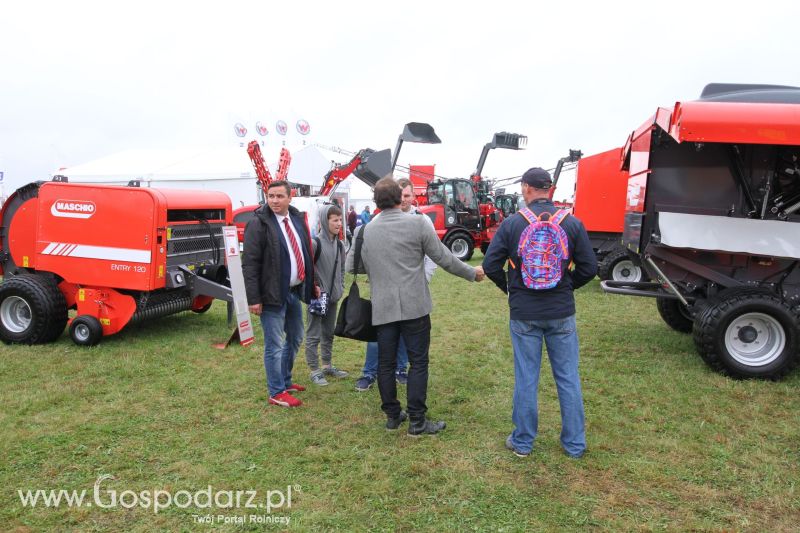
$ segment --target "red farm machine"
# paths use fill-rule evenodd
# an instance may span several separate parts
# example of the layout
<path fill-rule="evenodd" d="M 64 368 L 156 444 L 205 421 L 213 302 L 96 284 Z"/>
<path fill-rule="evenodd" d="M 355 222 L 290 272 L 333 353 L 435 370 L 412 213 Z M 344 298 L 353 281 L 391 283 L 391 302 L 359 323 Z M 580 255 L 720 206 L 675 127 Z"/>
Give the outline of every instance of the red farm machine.
<path fill-rule="evenodd" d="M 222 228 L 231 221 L 231 203 L 226 194 L 213 192 L 88 185 L 53 181 L 27 184 L 11 195 L 0 212 L 0 266 L 4 279 L 0 287 L 0 340 L 6 343 L 40 344 L 57 340 L 68 323 L 71 339 L 78 345 L 94 345 L 104 336 L 115 334 L 128 324 L 188 310 L 205 312 L 215 298 L 232 301 L 231 289 L 227 285 Z M 76 309 L 76 317 L 68 319 L 69 309 Z"/>
<path fill-rule="evenodd" d="M 428 124 L 412 122 L 406 124 L 398 139 L 393 156 L 389 149 L 376 151 L 369 148 L 363 149 L 352 155 L 352 159 L 344 164 L 337 164 L 321 179 L 322 187 L 315 196 L 293 196 L 292 205 L 305 212 L 311 229 L 316 228 L 316 218 L 319 206 L 326 203 L 331 203 L 338 185 L 352 174 L 372 188 L 380 178 L 391 175 L 404 142 L 419 143 L 437 143 L 441 142 Z M 262 157 L 257 142 L 252 141 L 247 149 L 257 174 L 261 188 L 265 191 L 272 179 Z M 234 211 L 234 221 L 239 233 L 240 243 L 243 239 L 244 229 L 247 223 L 254 215 L 254 211 L 258 206 L 240 207 Z M 347 243 L 349 248 L 349 237 Z"/>
<path fill-rule="evenodd" d="M 527 137 L 519 134 L 502 132 L 494 134 L 492 141 L 484 146 L 476 168 L 469 179 L 435 179 L 428 183 L 425 195 L 417 197 L 420 211 L 428 215 L 432 220 L 438 236 L 456 257 L 464 261 L 470 260 L 476 247 L 485 252 L 492 237 L 503 217 L 503 213 L 495 205 L 493 195 L 493 182 L 483 179 L 482 174 L 489 150 L 497 148 L 519 150 L 524 149 L 527 143 Z M 429 125 L 429 135 L 435 135 Z"/>
<path fill-rule="evenodd" d="M 664 321 L 676 331 L 692 333 L 696 349 L 708 365 L 733 377 L 778 379 L 799 363 L 800 243 L 798 236 L 800 209 L 800 88 L 782 86 L 709 84 L 698 101 L 678 102 L 673 108 L 661 108 L 630 136 L 622 152 L 622 167 L 629 172 L 623 241 L 627 248 L 641 256 L 643 267 L 654 282 L 603 281 L 603 289 L 611 293 L 656 297 L 658 310 Z"/>
<path fill-rule="evenodd" d="M 561 160 L 554 173 L 554 183 L 557 184 L 561 163 L 567 161 L 576 163 L 575 176 L 575 191 L 572 206 L 573 214 L 582 221 L 587 231 L 599 263 L 598 276 L 601 280 L 609 280 L 635 282 L 643 281 L 643 272 L 638 255 L 626 249 L 622 243 L 628 182 L 628 171 L 621 168 L 620 155 L 623 148 L 617 148 L 583 158 L 580 151 L 570 149 L 570 156 Z"/>

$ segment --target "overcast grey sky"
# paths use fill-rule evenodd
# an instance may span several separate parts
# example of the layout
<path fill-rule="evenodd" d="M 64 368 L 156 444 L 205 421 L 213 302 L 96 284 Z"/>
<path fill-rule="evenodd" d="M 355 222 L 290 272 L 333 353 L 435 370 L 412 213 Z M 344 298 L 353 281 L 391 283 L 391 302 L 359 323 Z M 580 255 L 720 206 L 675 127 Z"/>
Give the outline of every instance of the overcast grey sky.
<path fill-rule="evenodd" d="M 706 82 L 800 84 L 800 71 L 794 61 L 800 46 L 797 34 L 799 8 L 797 2 L 560 2 L 443 2 L 425 1 L 381 2 L 214 2 L 127 2 L 0 2 L 0 171 L 5 171 L 6 193 L 29 181 L 48 178 L 56 168 L 78 164 L 128 148 L 161 148 L 234 142 L 233 123 L 242 119 L 255 139 L 254 120 L 294 122 L 302 117 L 312 125 L 311 141 L 355 151 L 363 147 L 391 148 L 406 121 L 431 122 L 443 142 L 440 146 L 405 145 L 399 163 L 436 164 L 437 175 L 465 177 L 475 168 L 481 149 L 497 130 L 528 134 L 529 142 L 526 152 L 496 151 L 490 155 L 483 175 L 500 178 L 519 174 L 530 166 L 552 167 L 569 148 L 579 148 L 587 155 L 622 145 L 630 132 L 661 106 L 697 97 Z M 273 161 L 280 147 L 273 130 L 263 152 Z"/>

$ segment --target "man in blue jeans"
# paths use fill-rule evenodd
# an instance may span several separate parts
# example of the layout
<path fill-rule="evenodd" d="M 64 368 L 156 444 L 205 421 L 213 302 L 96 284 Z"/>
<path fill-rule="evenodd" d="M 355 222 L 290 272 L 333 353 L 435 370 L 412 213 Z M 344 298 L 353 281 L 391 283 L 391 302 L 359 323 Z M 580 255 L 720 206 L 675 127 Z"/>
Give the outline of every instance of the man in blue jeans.
<path fill-rule="evenodd" d="M 512 419 L 515 429 L 506 440 L 505 447 L 521 458 L 530 455 L 538 429 L 538 400 L 537 395 L 542 354 L 542 344 L 546 344 L 560 404 L 562 427 L 560 440 L 566 454 L 574 459 L 582 457 L 586 449 L 584 410 L 578 366 L 579 355 L 573 291 L 589 282 L 597 273 L 597 260 L 583 224 L 572 215 L 567 215 L 560 224 L 568 240 L 568 255 L 562 263 L 559 282 L 552 288 L 530 288 L 525 284 L 521 271 L 522 262 L 518 252 L 523 231 L 529 226 L 529 222 L 522 214 L 518 213 L 503 221 L 488 248 L 483 263 L 485 273 L 502 290 L 508 294 L 510 313 L 510 331 L 514 356 L 515 381 Z M 528 207 L 537 217 L 546 212 L 553 214 L 559 211 L 550 200 L 552 183 L 549 173 L 540 168 L 531 168 L 522 176 L 522 194 Z M 502 269 L 507 262 L 509 266 L 507 273 Z M 571 271 L 568 266 L 571 261 L 574 267 Z"/>
<path fill-rule="evenodd" d="M 314 283 L 314 266 L 311 252 L 309 231 L 303 215 L 295 208 L 290 206 L 291 188 L 286 181 L 275 181 L 269 185 L 267 193 L 267 204 L 255 210 L 255 216 L 246 224 L 242 264 L 249 309 L 254 314 L 259 316 L 264 334 L 264 363 L 270 404 L 283 407 L 297 407 L 303 403 L 291 394 L 302 391 L 306 388 L 292 382 L 292 370 L 296 354 L 303 339 L 304 332 L 301 301 L 307 303 L 320 293 Z"/>
<path fill-rule="evenodd" d="M 357 391 L 362 392 L 367 391 L 376 381 L 378 373 L 378 342 L 367 343 L 365 361 L 361 376 L 356 382 L 355 387 Z M 416 209 L 414 205 L 415 199 L 412 182 L 406 178 L 396 180 L 401 189 L 401 200 L 400 209 L 405 213 L 426 216 L 425 220 L 433 226 L 431 219 Z M 406 370 L 408 366 L 408 354 L 404 339 L 400 336 L 397 352 L 397 365 L 395 373 L 395 378 L 398 384 L 407 385 L 408 375 Z M 437 267 L 436 263 L 432 261 L 429 257 L 425 256 L 424 265 L 426 282 L 429 284 Z M 379 218 L 380 213 L 373 218 Z"/>

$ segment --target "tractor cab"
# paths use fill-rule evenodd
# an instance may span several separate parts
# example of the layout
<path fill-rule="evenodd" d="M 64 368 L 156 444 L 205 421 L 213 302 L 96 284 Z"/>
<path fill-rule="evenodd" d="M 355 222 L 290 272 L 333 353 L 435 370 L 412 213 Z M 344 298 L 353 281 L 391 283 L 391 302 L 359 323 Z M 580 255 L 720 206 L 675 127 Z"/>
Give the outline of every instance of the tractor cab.
<path fill-rule="evenodd" d="M 501 211 L 504 219 L 514 214 L 522 207 L 524 207 L 524 202 L 520 194 L 498 194 L 495 198 L 494 203 L 497 209 Z"/>
<path fill-rule="evenodd" d="M 440 204 L 444 206 L 444 227 L 460 226 L 472 231 L 479 230 L 481 226 L 478 198 L 474 191 L 472 182 L 465 179 L 450 179 L 431 182 L 428 186 L 428 205 Z"/>

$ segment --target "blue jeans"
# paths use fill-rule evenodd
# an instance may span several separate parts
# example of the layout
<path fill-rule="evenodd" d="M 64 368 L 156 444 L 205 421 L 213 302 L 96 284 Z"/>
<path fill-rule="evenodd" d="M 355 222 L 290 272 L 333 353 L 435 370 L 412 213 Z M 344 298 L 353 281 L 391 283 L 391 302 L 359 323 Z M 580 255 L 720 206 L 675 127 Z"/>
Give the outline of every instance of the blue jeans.
<path fill-rule="evenodd" d="M 298 295 L 294 291 L 289 291 L 287 298 L 282 306 L 263 306 L 260 319 L 264 335 L 264 364 L 269 395 L 271 397 L 284 391 L 292 384 L 292 371 L 295 357 L 303 340 L 304 332 L 301 303 Z"/>
<path fill-rule="evenodd" d="M 378 342 L 368 342 L 367 344 L 365 361 L 362 373 L 363 376 L 374 379 L 377 378 L 378 370 Z M 397 363 L 396 372 L 405 372 L 408 365 L 408 355 L 404 339 L 400 335 L 397 352 Z"/>
<path fill-rule="evenodd" d="M 546 346 L 557 390 L 560 407 L 562 427 L 560 439 L 565 452 L 571 456 L 581 456 L 586 448 L 583 399 L 578 369 L 579 351 L 575 315 L 566 318 L 550 320 L 510 320 L 510 329 L 514 355 L 515 381 L 512 420 L 515 428 L 511 436 L 513 446 L 521 452 L 530 452 L 538 430 L 538 400 L 537 396 L 542 355 L 543 339 Z"/>

